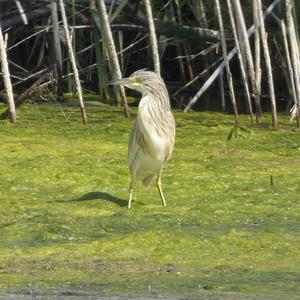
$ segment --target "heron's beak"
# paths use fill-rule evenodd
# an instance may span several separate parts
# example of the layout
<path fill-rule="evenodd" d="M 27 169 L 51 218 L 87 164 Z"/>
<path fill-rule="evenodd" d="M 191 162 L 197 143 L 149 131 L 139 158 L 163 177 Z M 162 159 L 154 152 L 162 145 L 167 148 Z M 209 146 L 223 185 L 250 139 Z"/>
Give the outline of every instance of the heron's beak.
<path fill-rule="evenodd" d="M 109 81 L 106 83 L 109 85 L 123 85 L 130 84 L 133 82 L 129 79 L 131 78 L 123 78 L 121 79 Z"/>

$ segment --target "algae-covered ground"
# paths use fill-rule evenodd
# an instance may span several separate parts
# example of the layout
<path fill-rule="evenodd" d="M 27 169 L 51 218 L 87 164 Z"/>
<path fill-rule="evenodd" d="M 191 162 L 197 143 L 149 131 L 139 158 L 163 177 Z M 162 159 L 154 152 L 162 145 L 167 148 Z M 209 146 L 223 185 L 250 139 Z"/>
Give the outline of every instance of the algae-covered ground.
<path fill-rule="evenodd" d="M 83 128 L 78 108 L 28 104 L 18 110 L 18 125 L 12 125 L 7 121 L 0 122 L 0 293 L 84 295 L 143 297 L 185 297 L 189 299 L 300 299 L 300 131 L 294 130 L 286 115 L 279 118 L 281 125 L 276 131 L 270 128 L 270 116 L 264 116 L 264 123 L 257 128 L 250 128 L 247 116 L 242 117 L 242 125 L 250 131 L 240 131 L 245 136 L 226 140 L 234 124 L 232 116 L 213 113 L 175 113 L 177 128 L 177 138 L 173 155 L 163 175 L 163 185 L 168 207 L 163 209 L 154 184 L 150 189 L 138 188 L 131 211 L 127 209 L 129 175 L 127 165 L 127 143 L 132 121 L 125 118 L 119 108 L 104 106 L 88 107 L 89 127 Z"/>

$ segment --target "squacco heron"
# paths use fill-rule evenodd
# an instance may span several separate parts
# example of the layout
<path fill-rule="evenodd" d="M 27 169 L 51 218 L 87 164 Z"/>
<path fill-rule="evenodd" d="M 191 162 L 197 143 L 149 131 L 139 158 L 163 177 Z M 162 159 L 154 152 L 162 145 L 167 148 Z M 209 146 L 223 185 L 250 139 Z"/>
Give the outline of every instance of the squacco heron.
<path fill-rule="evenodd" d="M 128 163 L 131 175 L 131 181 L 129 187 L 129 193 L 128 208 L 131 208 L 133 193 L 137 182 L 142 181 L 145 186 L 149 186 L 155 176 L 156 178 L 156 185 L 162 201 L 162 205 L 165 207 L 166 203 L 161 184 L 161 176 L 163 169 L 170 157 L 173 150 L 175 138 L 175 123 L 170 104 L 169 96 L 165 85 L 161 77 L 152 71 L 138 70 L 128 77 L 111 83 L 116 84 L 123 85 L 131 89 L 136 90 L 142 94 L 138 109 L 138 114 L 133 126 L 129 139 L 128 148 Z"/>

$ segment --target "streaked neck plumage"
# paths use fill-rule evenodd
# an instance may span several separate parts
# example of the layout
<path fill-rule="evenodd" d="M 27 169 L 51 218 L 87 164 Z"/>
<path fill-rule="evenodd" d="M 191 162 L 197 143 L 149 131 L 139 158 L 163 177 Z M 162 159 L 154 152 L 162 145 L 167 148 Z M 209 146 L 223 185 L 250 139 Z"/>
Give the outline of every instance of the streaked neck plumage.
<path fill-rule="evenodd" d="M 164 125 L 164 121 L 167 115 L 171 110 L 169 98 L 168 94 L 164 86 L 165 91 L 154 90 L 147 90 L 142 93 L 142 98 L 139 104 L 138 112 L 138 116 L 140 123 L 144 128 L 145 132 L 155 132 L 161 136 L 164 135 L 165 130 Z"/>

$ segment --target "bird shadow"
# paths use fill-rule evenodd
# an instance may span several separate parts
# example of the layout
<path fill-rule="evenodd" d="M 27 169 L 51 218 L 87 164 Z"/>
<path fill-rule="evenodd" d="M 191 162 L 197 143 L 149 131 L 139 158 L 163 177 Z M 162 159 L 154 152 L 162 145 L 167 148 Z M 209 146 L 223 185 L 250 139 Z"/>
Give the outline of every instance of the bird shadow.
<path fill-rule="evenodd" d="M 62 200 L 52 201 L 55 202 L 65 202 L 63 203 L 70 202 L 78 202 L 85 201 L 98 200 L 102 200 L 114 203 L 122 207 L 128 206 L 127 205 L 127 201 L 123 199 L 118 198 L 107 193 L 103 192 L 89 192 L 77 198 L 76 198 L 69 200 Z"/>

